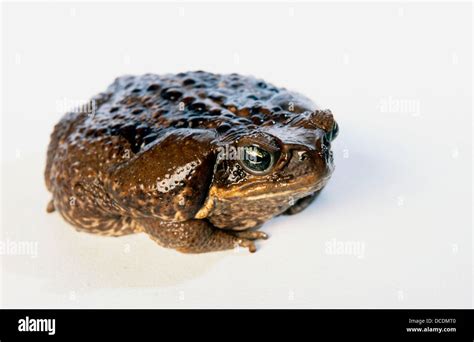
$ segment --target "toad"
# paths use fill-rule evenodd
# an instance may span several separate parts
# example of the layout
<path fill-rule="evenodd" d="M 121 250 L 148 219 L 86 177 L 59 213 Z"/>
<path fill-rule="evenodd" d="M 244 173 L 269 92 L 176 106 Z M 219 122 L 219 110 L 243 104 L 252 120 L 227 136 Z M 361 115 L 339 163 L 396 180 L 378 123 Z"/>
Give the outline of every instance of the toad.
<path fill-rule="evenodd" d="M 53 197 L 47 207 L 48 213 L 56 210 L 79 231 L 111 236 L 144 232 L 160 245 L 187 253 L 198 253 L 225 250 L 240 246 L 255 252 L 255 240 L 267 238 L 267 234 L 257 229 L 265 222 L 280 214 L 295 214 L 306 208 L 316 197 L 329 180 L 334 168 L 331 143 L 338 134 L 338 127 L 330 110 L 321 110 L 308 98 L 258 79 L 235 74 L 221 75 L 200 71 L 163 75 L 122 76 L 116 79 L 105 91 L 92 98 L 92 106 L 67 113 L 54 128 L 47 153 L 45 182 Z"/>

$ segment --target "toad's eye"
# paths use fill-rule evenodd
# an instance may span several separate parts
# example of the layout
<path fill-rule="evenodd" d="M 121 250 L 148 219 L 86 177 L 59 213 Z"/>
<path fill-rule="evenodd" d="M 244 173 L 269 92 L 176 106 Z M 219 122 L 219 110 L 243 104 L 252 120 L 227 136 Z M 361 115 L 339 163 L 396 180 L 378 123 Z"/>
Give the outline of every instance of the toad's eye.
<path fill-rule="evenodd" d="M 328 140 L 329 141 L 333 141 L 337 136 L 339 131 L 339 127 L 337 123 L 337 122 L 334 121 L 334 124 L 331 130 L 332 131 L 330 131 L 326 133 L 326 137 Z"/>
<path fill-rule="evenodd" d="M 274 154 L 263 149 L 258 146 L 254 145 L 250 145 L 248 146 L 244 146 L 243 149 L 242 163 L 245 168 L 252 173 L 258 174 L 262 174 L 270 170 L 274 163 Z"/>

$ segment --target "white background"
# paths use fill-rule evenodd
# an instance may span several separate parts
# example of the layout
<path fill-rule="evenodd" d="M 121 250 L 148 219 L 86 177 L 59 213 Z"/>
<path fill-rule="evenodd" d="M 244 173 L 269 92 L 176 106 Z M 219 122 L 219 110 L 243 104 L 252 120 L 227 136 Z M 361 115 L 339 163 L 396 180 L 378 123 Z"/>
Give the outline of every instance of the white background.
<path fill-rule="evenodd" d="M 472 121 L 472 13 L 470 4 L 353 3 L 247 4 L 54 3 L 46 4 L 4 4 L 2 11 L 2 200 L 1 240 L 4 246 L 27 241 L 37 246 L 37 255 L 17 255 L 7 251 L 1 256 L 1 306 L 10 308 L 51 307 L 268 307 L 357 308 L 464 308 L 472 306 Z M 342 130 L 334 145 L 336 170 L 328 186 L 316 202 L 298 216 L 273 218 L 263 228 L 272 238 L 258 244 L 258 252 L 252 255 L 245 250 L 186 256 L 160 247 L 143 235 L 109 238 L 77 233 L 57 214 L 46 214 L 45 209 L 50 197 L 43 182 L 46 149 L 52 128 L 67 108 L 101 91 L 119 75 L 176 72 L 199 69 L 221 73 L 249 74 L 300 92 L 333 111 Z"/>

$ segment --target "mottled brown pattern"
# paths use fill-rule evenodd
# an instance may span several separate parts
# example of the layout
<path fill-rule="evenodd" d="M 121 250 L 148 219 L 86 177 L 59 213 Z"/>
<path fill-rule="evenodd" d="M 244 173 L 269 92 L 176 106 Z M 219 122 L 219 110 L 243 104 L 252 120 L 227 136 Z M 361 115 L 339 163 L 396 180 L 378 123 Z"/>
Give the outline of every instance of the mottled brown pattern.
<path fill-rule="evenodd" d="M 219 75 L 198 71 L 169 75 L 124 76 L 119 78 L 104 92 L 94 97 L 95 112 L 68 112 L 55 127 L 48 148 L 45 178 L 47 187 L 54 197 L 47 211 L 58 210 L 64 218 L 79 230 L 104 235 L 117 236 L 138 232 L 146 232 L 161 245 L 185 252 L 205 252 L 232 248 L 238 244 L 255 251 L 254 239 L 267 238 L 263 233 L 241 231 L 258 227 L 271 218 L 282 213 L 295 213 L 305 208 L 317 192 L 326 184 L 334 168 L 330 144 L 337 134 L 337 126 L 330 111 L 320 110 L 307 98 L 257 79 L 234 74 Z M 231 147 L 236 149 L 255 145 L 268 152 L 274 162 L 263 174 L 245 168 L 241 159 L 221 155 L 222 149 Z"/>

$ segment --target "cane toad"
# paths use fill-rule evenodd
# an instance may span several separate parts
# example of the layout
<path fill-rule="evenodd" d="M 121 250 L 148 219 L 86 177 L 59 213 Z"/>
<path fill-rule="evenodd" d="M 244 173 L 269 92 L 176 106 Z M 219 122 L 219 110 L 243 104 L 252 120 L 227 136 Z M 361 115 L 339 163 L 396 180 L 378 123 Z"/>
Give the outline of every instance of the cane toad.
<path fill-rule="evenodd" d="M 79 231 L 114 236 L 144 232 L 159 244 L 182 252 L 197 253 L 229 249 L 240 246 L 256 251 L 254 240 L 267 238 L 266 234 L 255 229 L 276 215 L 298 213 L 309 205 L 328 181 L 334 169 L 331 142 L 339 132 L 330 110 L 320 110 L 306 97 L 257 79 L 236 74 L 221 75 L 198 71 L 167 75 L 122 76 L 116 79 L 106 91 L 92 98 L 90 107 L 68 112 L 54 128 L 48 150 L 45 177 L 47 188 L 53 195 L 47 209 L 49 213 L 56 210 Z"/>

